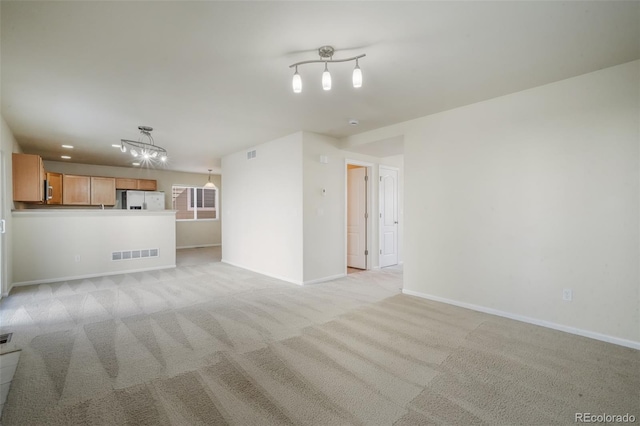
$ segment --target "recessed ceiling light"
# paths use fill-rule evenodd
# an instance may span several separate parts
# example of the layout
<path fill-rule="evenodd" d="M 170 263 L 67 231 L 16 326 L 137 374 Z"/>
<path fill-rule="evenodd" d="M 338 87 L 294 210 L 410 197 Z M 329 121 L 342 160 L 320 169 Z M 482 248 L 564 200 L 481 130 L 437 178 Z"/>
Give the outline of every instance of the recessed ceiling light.
<path fill-rule="evenodd" d="M 66 155 L 62 155 L 61 158 L 64 159 L 71 159 L 71 157 Z"/>
<path fill-rule="evenodd" d="M 115 148 L 119 148 L 122 146 L 119 144 L 112 144 L 111 146 Z"/>
<path fill-rule="evenodd" d="M 62 147 L 63 148 L 68 149 L 72 149 L 75 147 L 71 145 L 63 145 L 65 144 L 61 145 Z"/>
<path fill-rule="evenodd" d="M 140 164 L 139 162 L 133 162 L 132 165 L 137 166 L 141 165 Z"/>

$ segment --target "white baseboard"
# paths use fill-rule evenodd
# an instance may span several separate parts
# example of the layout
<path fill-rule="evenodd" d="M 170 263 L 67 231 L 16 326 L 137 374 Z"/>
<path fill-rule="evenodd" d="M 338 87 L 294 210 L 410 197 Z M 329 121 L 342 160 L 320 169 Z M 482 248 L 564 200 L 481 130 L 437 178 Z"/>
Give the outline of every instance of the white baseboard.
<path fill-rule="evenodd" d="M 181 246 L 175 248 L 178 249 L 186 249 L 197 248 L 214 247 L 218 247 L 222 245 L 219 243 L 216 244 L 201 244 L 197 245 Z"/>
<path fill-rule="evenodd" d="M 320 283 L 330 281 L 341 278 L 345 277 L 347 274 L 341 273 L 343 274 L 338 274 L 331 276 L 321 278 L 307 281 L 304 281 L 303 285 L 308 285 Z"/>
<path fill-rule="evenodd" d="M 273 278 L 283 281 L 301 286 L 305 283 L 301 281 L 294 280 L 262 271 L 247 267 L 243 265 L 228 261 L 223 258 L 221 262 L 240 268 L 253 272 Z"/>
<path fill-rule="evenodd" d="M 48 278 L 46 279 L 18 282 L 13 283 L 9 291 L 10 292 L 13 287 L 39 284 L 54 283 L 58 282 L 82 279 L 92 278 L 106 276 L 135 273 L 174 268 L 177 266 L 175 265 L 170 265 L 168 266 L 162 266 L 147 268 L 136 269 L 101 273 L 80 275 L 64 277 Z"/>
<path fill-rule="evenodd" d="M 640 342 L 625 339 L 599 333 L 542 320 L 502 311 L 495 309 L 431 295 L 406 289 L 401 290 L 405 294 L 452 305 L 519 321 L 561 331 L 614 344 L 635 349 L 640 350 Z"/>

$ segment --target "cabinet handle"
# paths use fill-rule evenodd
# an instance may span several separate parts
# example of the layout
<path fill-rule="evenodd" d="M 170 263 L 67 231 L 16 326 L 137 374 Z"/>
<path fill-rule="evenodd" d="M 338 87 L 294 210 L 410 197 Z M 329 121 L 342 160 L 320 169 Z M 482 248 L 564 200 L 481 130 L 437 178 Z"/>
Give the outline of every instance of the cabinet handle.
<path fill-rule="evenodd" d="M 48 195 L 47 199 L 49 200 L 53 198 L 53 188 L 52 186 L 48 186 Z"/>

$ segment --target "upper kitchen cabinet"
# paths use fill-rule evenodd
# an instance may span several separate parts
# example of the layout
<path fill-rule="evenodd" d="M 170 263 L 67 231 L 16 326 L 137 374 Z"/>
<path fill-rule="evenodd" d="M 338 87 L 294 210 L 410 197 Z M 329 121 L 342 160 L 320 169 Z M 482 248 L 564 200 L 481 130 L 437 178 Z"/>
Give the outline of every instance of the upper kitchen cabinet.
<path fill-rule="evenodd" d="M 127 190 L 136 190 L 138 189 L 137 184 L 137 179 L 131 178 L 116 178 L 116 189 Z"/>
<path fill-rule="evenodd" d="M 157 181 L 155 180 L 143 179 L 138 179 L 137 182 L 137 189 L 139 190 L 152 191 L 156 191 L 157 189 Z"/>
<path fill-rule="evenodd" d="M 116 179 L 108 177 L 91 177 L 91 205 L 107 205 L 111 206 L 116 204 Z"/>
<path fill-rule="evenodd" d="M 62 191 L 63 193 L 63 175 L 59 173 L 46 172 L 47 192 L 47 199 L 46 203 L 53 205 L 58 205 L 62 204 L 63 200 Z"/>
<path fill-rule="evenodd" d="M 134 190 L 157 191 L 157 180 L 145 179 L 123 178 L 116 178 L 116 189 L 121 190 Z"/>
<path fill-rule="evenodd" d="M 63 204 L 68 205 L 91 205 L 91 177 L 87 176 L 83 176 L 64 174 L 63 177 Z M 115 188 L 114 190 L 114 198 L 115 196 Z"/>
<path fill-rule="evenodd" d="M 41 203 L 45 201 L 45 173 L 42 158 L 36 155 L 13 153 L 12 159 L 13 179 L 13 200 L 23 202 L 36 202 Z"/>

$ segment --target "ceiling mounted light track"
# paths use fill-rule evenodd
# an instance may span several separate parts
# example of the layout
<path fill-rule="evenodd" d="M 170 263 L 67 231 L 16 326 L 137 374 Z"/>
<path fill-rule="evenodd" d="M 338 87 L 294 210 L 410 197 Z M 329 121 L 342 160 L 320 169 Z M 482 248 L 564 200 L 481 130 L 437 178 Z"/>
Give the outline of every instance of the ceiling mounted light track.
<path fill-rule="evenodd" d="M 356 61 L 356 65 L 352 77 L 353 88 L 360 88 L 362 85 L 362 72 L 359 66 L 358 60 L 367 55 L 363 54 L 349 58 L 341 59 L 333 59 L 333 55 L 335 51 L 333 47 L 329 46 L 323 46 L 318 49 L 318 53 L 321 59 L 315 60 L 302 61 L 288 66 L 291 68 L 295 68 L 292 83 L 294 93 L 302 93 L 302 82 L 300 74 L 298 72 L 298 66 L 311 63 L 324 63 L 325 66 L 322 75 L 322 86 L 325 91 L 331 90 L 332 82 L 330 73 L 328 69 L 328 63 Z"/>
<path fill-rule="evenodd" d="M 168 158 L 166 150 L 160 146 L 156 146 L 153 138 L 151 135 L 152 127 L 146 126 L 138 126 L 141 135 L 137 141 L 122 139 L 120 148 L 123 153 L 129 151 L 133 157 L 144 162 L 155 163 L 155 162 L 166 163 Z M 148 142 L 143 142 L 144 137 L 148 138 Z"/>

